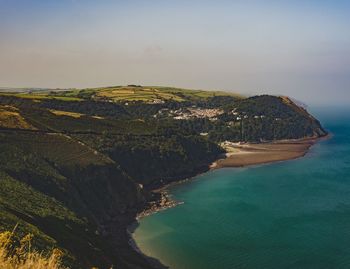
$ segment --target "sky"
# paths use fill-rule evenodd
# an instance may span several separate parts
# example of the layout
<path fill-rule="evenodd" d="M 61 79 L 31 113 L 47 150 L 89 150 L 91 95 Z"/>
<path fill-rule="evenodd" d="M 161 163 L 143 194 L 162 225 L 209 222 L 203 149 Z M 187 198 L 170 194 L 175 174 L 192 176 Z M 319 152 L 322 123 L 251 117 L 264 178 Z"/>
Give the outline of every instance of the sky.
<path fill-rule="evenodd" d="M 322 105 L 326 104 L 341 105 L 350 104 L 350 1 L 330 0 L 260 0 L 229 1 L 221 0 L 139 0 L 114 1 L 110 0 L 0 0 L 0 87 L 46 87 L 53 88 L 90 87 L 135 84 L 172 86 L 196 89 L 219 89 L 251 95 L 256 94 L 277 94 L 290 96 L 307 104 Z"/>

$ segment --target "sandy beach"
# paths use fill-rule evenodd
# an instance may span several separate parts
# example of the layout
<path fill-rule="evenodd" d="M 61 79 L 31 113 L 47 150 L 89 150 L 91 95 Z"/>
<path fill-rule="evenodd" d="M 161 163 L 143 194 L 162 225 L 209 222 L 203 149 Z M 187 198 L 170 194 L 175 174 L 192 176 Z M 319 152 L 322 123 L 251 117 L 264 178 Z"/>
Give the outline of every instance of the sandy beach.
<path fill-rule="evenodd" d="M 307 138 L 309 139 L 290 140 L 262 143 L 229 143 L 224 146 L 227 151 L 225 158 L 218 160 L 211 165 L 212 170 L 225 167 L 240 167 L 282 161 L 294 159 L 304 156 L 312 145 L 316 143 L 317 139 L 313 138 Z"/>

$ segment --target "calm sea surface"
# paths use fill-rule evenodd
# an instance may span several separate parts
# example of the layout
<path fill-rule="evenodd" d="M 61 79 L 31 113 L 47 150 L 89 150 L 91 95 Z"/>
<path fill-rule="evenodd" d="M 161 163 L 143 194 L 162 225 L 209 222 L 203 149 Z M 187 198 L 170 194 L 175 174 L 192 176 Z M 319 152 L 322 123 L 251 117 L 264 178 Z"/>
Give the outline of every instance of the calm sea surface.
<path fill-rule="evenodd" d="M 334 134 L 332 138 L 315 145 L 306 157 L 297 160 L 246 168 L 235 168 L 216 170 L 197 177 L 193 181 L 172 188 L 171 193 L 176 200 L 185 201 L 182 205 L 142 219 L 134 237 L 138 245 L 144 253 L 154 257 L 174 269 L 215 269 L 248 268 L 256 269 L 307 268 L 324 269 L 337 268 L 350 268 L 350 110 L 332 110 L 316 111 L 316 115 L 327 129 Z"/>

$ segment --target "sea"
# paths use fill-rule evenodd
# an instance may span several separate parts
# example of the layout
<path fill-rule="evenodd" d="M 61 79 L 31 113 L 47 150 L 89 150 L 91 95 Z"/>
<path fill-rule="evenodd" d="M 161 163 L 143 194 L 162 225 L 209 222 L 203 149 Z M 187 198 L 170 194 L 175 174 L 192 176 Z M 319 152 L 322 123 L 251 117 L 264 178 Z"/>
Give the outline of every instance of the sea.
<path fill-rule="evenodd" d="M 145 254 L 157 259 L 172 269 L 257 269 L 312 268 L 317 269 L 350 268 L 350 108 L 332 108 L 324 107 L 310 110 L 330 133 L 331 137 L 314 145 L 305 157 L 295 160 L 242 168 L 227 168 L 214 170 L 196 177 L 186 183 L 175 186 L 169 190 L 174 200 L 185 202 L 178 206 L 141 219 L 138 227 L 133 235 L 137 245 Z"/>

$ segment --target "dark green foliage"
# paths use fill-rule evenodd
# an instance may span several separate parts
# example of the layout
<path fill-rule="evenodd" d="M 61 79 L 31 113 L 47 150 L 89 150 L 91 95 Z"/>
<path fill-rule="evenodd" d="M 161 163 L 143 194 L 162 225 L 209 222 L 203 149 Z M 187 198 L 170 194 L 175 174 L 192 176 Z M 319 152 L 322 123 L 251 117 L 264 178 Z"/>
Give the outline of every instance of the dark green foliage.
<path fill-rule="evenodd" d="M 210 108 L 219 108 L 217 107 L 225 108 L 228 106 L 234 105 L 237 102 L 242 99 L 236 97 L 230 96 L 215 96 L 207 98 L 207 100 L 202 100 L 192 103 L 194 104 L 201 107 Z"/>
<path fill-rule="evenodd" d="M 40 107 L 49 109 L 60 110 L 75 112 L 83 114 L 92 116 L 113 117 L 120 117 L 128 115 L 123 106 L 113 103 L 105 102 L 83 101 L 82 102 L 78 101 L 74 101 L 70 102 L 55 100 L 44 100 L 40 103 Z"/>
<path fill-rule="evenodd" d="M 278 97 L 265 95 L 263 96 L 258 96 L 243 100 L 238 105 L 237 110 L 242 115 L 248 116 L 242 120 L 242 140 L 249 141 L 292 139 L 325 135 L 326 133 L 316 119 L 315 119 L 303 109 L 290 102 L 289 99 L 285 99 Z M 260 116 L 257 118 L 254 116 Z"/>
<path fill-rule="evenodd" d="M 162 180 L 162 184 L 186 176 L 192 176 L 202 170 L 206 170 L 209 163 L 215 160 L 219 154 L 223 152 L 218 146 L 208 141 L 196 136 L 184 136 L 180 134 L 160 134 L 156 136 L 107 135 L 99 137 L 92 135 L 79 135 L 78 138 L 102 152 L 106 154 L 120 165 L 122 169 L 138 182 L 147 185 L 160 185 L 160 180 Z"/>

